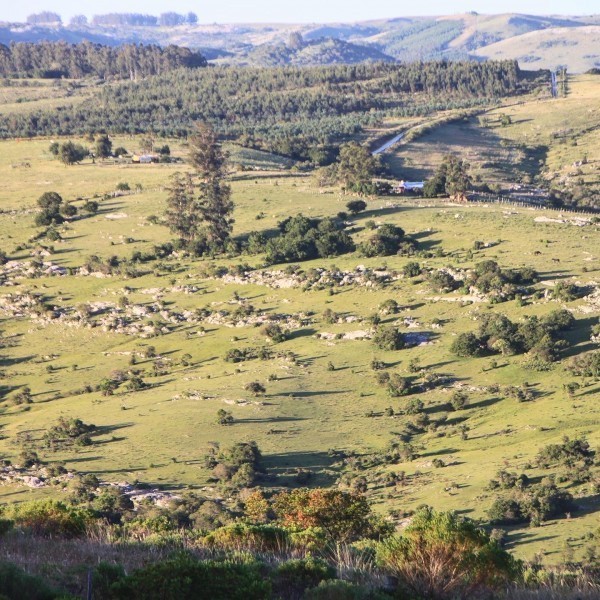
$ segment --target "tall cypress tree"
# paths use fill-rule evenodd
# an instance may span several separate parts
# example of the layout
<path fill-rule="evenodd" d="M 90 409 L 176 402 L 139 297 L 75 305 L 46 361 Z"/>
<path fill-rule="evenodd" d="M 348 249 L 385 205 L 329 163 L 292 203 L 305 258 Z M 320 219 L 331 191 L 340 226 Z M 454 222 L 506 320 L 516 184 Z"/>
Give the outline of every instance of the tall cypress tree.
<path fill-rule="evenodd" d="M 177 174 L 173 177 L 173 184 L 169 191 L 168 204 L 166 215 L 167 223 L 172 232 L 177 234 L 186 247 L 197 254 L 221 252 L 230 236 L 233 222 L 231 217 L 234 207 L 231 197 L 231 187 L 224 182 L 227 159 L 220 146 L 215 132 L 208 124 L 198 124 L 195 133 L 190 139 L 190 162 L 194 170 L 194 176 Z"/>
<path fill-rule="evenodd" d="M 180 241 L 188 248 L 197 238 L 200 213 L 199 212 L 195 196 L 196 186 L 190 173 L 175 173 L 171 179 L 171 185 L 168 189 L 169 193 L 165 215 L 167 224 L 171 231 L 178 236 Z"/>

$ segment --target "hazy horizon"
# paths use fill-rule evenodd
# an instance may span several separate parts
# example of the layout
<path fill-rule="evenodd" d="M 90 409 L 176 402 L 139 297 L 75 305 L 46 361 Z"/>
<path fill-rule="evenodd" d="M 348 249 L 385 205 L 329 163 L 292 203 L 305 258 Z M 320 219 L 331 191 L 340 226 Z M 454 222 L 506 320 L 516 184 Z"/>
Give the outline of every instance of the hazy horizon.
<path fill-rule="evenodd" d="M 502 11 L 497 10 L 498 3 L 481 1 L 457 0 L 449 6 L 440 0 L 422 0 L 417 10 L 400 6 L 391 0 L 373 0 L 367 4 L 357 3 L 349 4 L 341 0 L 332 0 L 326 4 L 319 0 L 306 0 L 298 5 L 278 2 L 274 0 L 257 0 L 252 4 L 238 1 L 221 3 L 217 5 L 201 6 L 194 0 L 174 0 L 168 3 L 163 0 L 132 0 L 124 7 L 122 0 L 107 0 L 90 11 L 87 5 L 82 11 L 81 4 L 69 0 L 24 0 L 20 3 L 0 8 L 0 21 L 13 22 L 24 22 L 29 14 L 45 11 L 58 12 L 66 23 L 74 14 L 83 14 L 88 17 L 112 12 L 125 13 L 139 13 L 157 15 L 163 12 L 196 12 L 200 24 L 225 23 L 312 23 L 360 21 L 391 18 L 462 14 L 473 11 L 486 15 L 491 14 L 517 13 L 539 15 L 590 15 L 599 13 L 597 2 L 593 0 L 582 0 L 574 4 L 566 0 L 530 1 L 508 0 L 502 4 Z"/>

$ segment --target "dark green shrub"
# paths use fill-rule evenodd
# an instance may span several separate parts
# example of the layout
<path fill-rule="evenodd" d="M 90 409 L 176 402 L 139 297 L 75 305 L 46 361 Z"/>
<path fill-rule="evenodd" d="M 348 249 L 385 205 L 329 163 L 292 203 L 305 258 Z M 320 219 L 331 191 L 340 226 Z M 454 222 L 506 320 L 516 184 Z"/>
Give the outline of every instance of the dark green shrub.
<path fill-rule="evenodd" d="M 13 521 L 6 519 L 0 519 L 0 538 L 13 529 L 14 523 Z"/>
<path fill-rule="evenodd" d="M 118 581 L 125 577 L 125 571 L 121 564 L 113 564 L 104 562 L 100 562 L 93 571 L 92 580 L 93 600 L 104 600 L 111 597 L 111 586 Z"/>
<path fill-rule="evenodd" d="M 373 337 L 373 342 L 378 349 L 391 351 L 402 349 L 405 345 L 404 336 L 397 328 L 389 326 L 387 327 L 379 327 L 376 331 Z"/>
<path fill-rule="evenodd" d="M 392 373 L 390 377 L 388 383 L 388 391 L 391 397 L 397 397 L 409 394 L 411 391 L 411 385 L 409 379 L 401 376 L 396 373 Z"/>
<path fill-rule="evenodd" d="M 522 512 L 521 507 L 518 501 L 512 498 L 496 498 L 488 511 L 488 518 L 492 524 L 507 525 L 522 523 L 527 521 L 526 517 Z"/>
<path fill-rule="evenodd" d="M 392 299 L 388 299 L 379 305 L 379 312 L 384 315 L 397 314 L 400 308 L 396 300 Z"/>
<path fill-rule="evenodd" d="M 234 524 L 219 528 L 209 534 L 204 538 L 204 542 L 210 547 L 232 551 L 247 550 L 251 552 L 279 552 L 289 544 L 289 531 L 280 527 L 269 525 L 253 525 L 238 523 Z"/>
<path fill-rule="evenodd" d="M 433 291 L 440 292 L 445 292 L 454 290 L 458 288 L 459 284 L 450 273 L 443 271 L 433 271 L 428 276 L 428 282 Z"/>
<path fill-rule="evenodd" d="M 306 592 L 302 600 L 389 600 L 389 596 L 359 585 L 354 584 L 346 581 L 337 580 L 327 580 L 323 581 L 316 587 Z"/>
<path fill-rule="evenodd" d="M 67 537 L 76 537 L 84 534 L 91 517 L 90 511 L 70 505 L 60 501 L 47 499 L 8 505 L 2 510 L 2 516 L 13 521 L 17 527 L 28 530 L 36 535 L 50 537 L 56 536 Z"/>
<path fill-rule="evenodd" d="M 290 560 L 278 566 L 273 575 L 276 590 L 282 597 L 291 599 L 296 598 L 302 598 L 307 589 L 317 586 L 321 581 L 333 579 L 336 571 L 321 559 L 310 556 L 303 559 Z"/>
<path fill-rule="evenodd" d="M 111 600 L 267 600 L 271 598 L 271 582 L 263 576 L 261 564 L 256 562 L 242 564 L 225 561 L 200 561 L 186 554 L 182 554 L 169 560 L 153 564 L 135 571 L 130 575 L 121 579 L 111 586 Z"/>
<path fill-rule="evenodd" d="M 452 353 L 460 357 L 471 357 L 482 356 L 484 353 L 484 348 L 479 338 L 474 334 L 469 332 L 460 334 L 457 337 L 453 342 L 450 349 Z"/>
<path fill-rule="evenodd" d="M 422 270 L 418 262 L 408 262 L 403 268 L 403 275 L 406 277 L 415 277 L 421 274 Z"/>
<path fill-rule="evenodd" d="M 377 547 L 377 558 L 383 572 L 396 576 L 400 584 L 400 592 L 396 597 L 441 599 L 452 598 L 471 598 L 480 596 L 494 588 L 501 589 L 520 575 L 520 564 L 507 553 L 471 520 L 463 518 L 452 512 L 437 512 L 428 507 L 419 510 L 401 534 L 387 539 Z"/>
<path fill-rule="evenodd" d="M 467 405 L 468 401 L 468 396 L 466 393 L 459 390 L 457 390 L 452 393 L 450 403 L 452 407 L 455 411 L 462 410 Z"/>
<path fill-rule="evenodd" d="M 11 600 L 53 600 L 64 596 L 58 592 L 51 589 L 41 578 L 30 575 L 15 565 L 10 563 L 0 563 L 0 594 L 4 598 Z"/>
<path fill-rule="evenodd" d="M 309 260 L 320 257 L 325 258 L 337 256 L 353 251 L 355 247 L 351 237 L 342 229 L 342 225 L 333 219 L 327 218 L 322 220 L 310 219 L 301 215 L 289 218 L 279 223 L 280 235 L 269 240 L 266 244 L 266 256 L 265 260 L 267 264 Z"/>
<path fill-rule="evenodd" d="M 273 323 L 268 323 L 261 328 L 261 334 L 267 337 L 275 343 L 281 343 L 287 339 L 287 334 L 282 328 L 279 324 Z"/>
<path fill-rule="evenodd" d="M 362 200 L 352 200 L 346 203 L 346 207 L 351 214 L 355 215 L 363 211 L 367 208 L 367 203 Z"/>
<path fill-rule="evenodd" d="M 388 224 L 384 224 L 377 230 L 375 234 L 358 246 L 358 250 L 361 255 L 368 258 L 377 256 L 404 255 L 408 255 L 413 254 L 417 247 L 416 241 L 405 237 L 404 230 L 394 225 Z"/>

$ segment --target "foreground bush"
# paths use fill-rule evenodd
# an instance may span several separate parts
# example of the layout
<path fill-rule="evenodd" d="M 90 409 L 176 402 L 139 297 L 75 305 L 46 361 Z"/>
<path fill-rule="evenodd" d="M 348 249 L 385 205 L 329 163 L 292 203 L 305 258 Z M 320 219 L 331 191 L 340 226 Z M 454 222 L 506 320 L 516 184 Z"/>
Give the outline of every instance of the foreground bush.
<path fill-rule="evenodd" d="M 317 587 L 307 591 L 303 597 L 304 600 L 384 600 L 391 597 L 368 588 L 340 580 L 327 580 L 320 583 Z"/>
<path fill-rule="evenodd" d="M 378 562 L 384 571 L 397 577 L 401 587 L 408 593 L 408 597 L 420 597 L 438 600 L 457 598 L 469 598 L 486 589 L 499 587 L 518 578 L 520 565 L 494 541 L 471 521 L 463 519 L 453 513 L 436 512 L 429 507 L 419 511 L 401 536 L 390 538 L 381 543 L 378 548 Z"/>
<path fill-rule="evenodd" d="M 281 552 L 290 546 L 289 532 L 282 528 L 269 525 L 249 525 L 240 523 L 236 523 L 218 529 L 212 532 L 205 537 L 205 543 L 210 547 L 216 547 L 220 549 L 233 550 L 246 550 L 256 552 Z"/>
<path fill-rule="evenodd" d="M 306 589 L 317 586 L 320 582 L 334 579 L 336 574 L 334 569 L 321 559 L 309 556 L 303 559 L 290 560 L 279 565 L 275 571 L 274 576 L 275 586 L 279 596 L 287 599 L 302 598 Z"/>
<path fill-rule="evenodd" d="M 173 559 L 147 566 L 116 582 L 110 588 L 110 600 L 264 600 L 271 598 L 271 585 L 261 572 L 261 564 L 253 562 L 241 564 L 226 561 L 200 561 L 186 554 L 181 554 Z"/>
<path fill-rule="evenodd" d="M 59 598 L 59 594 L 46 585 L 40 578 L 32 576 L 16 566 L 9 563 L 0 563 L 0 598 L 14 600 L 53 600 Z"/>
<path fill-rule="evenodd" d="M 36 535 L 46 537 L 76 537 L 84 534 L 87 526 L 91 519 L 91 513 L 86 510 L 58 501 L 48 499 L 17 504 L 7 505 L 2 512 L 3 517 L 14 522 L 16 526 L 27 530 Z"/>

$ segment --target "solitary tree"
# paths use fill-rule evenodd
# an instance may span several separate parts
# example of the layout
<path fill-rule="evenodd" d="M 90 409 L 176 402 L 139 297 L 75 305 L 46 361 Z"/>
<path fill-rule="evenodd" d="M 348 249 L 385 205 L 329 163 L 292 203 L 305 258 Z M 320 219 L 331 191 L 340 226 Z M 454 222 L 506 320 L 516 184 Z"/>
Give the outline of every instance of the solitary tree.
<path fill-rule="evenodd" d="M 213 251 L 221 251 L 230 236 L 232 228 L 232 222 L 231 215 L 234 205 L 231 199 L 231 186 L 222 183 L 221 179 L 216 177 L 200 184 L 199 198 L 203 223 L 202 240 L 203 249 Z"/>
<path fill-rule="evenodd" d="M 200 123 L 190 141 L 190 160 L 195 172 L 195 176 L 178 174 L 174 175 L 169 193 L 166 217 L 167 224 L 186 246 L 198 254 L 222 251 L 231 234 L 232 224 L 231 214 L 234 207 L 231 197 L 231 188 L 223 181 L 226 174 L 226 157 L 219 146 L 216 134 L 210 126 Z"/>
<path fill-rule="evenodd" d="M 243 388 L 253 394 L 254 396 L 258 396 L 262 395 L 266 393 L 266 389 L 264 385 L 257 381 L 253 381 L 245 385 Z"/>
<path fill-rule="evenodd" d="M 61 214 L 61 210 L 63 201 L 62 197 L 56 192 L 46 192 L 41 195 L 37 202 L 42 211 L 35 217 L 35 224 L 38 226 L 49 226 L 49 225 L 62 223 L 64 219 Z"/>
<path fill-rule="evenodd" d="M 370 185 L 378 167 L 378 161 L 369 151 L 366 147 L 354 142 L 341 146 L 337 166 L 337 178 L 347 189 L 359 192 L 369 191 Z"/>
<path fill-rule="evenodd" d="M 95 153 L 98 158 L 107 158 L 111 156 L 112 152 L 112 142 L 109 137 L 109 136 L 104 134 L 99 136 L 96 140 Z"/>
<path fill-rule="evenodd" d="M 175 173 L 171 179 L 171 186 L 168 188 L 169 194 L 167 202 L 167 209 L 165 215 L 166 222 L 171 231 L 179 237 L 179 238 L 186 246 L 191 244 L 197 237 L 200 218 L 200 212 L 198 208 L 195 194 L 196 188 L 192 176 L 188 173 L 184 174 L 180 173 Z"/>
<path fill-rule="evenodd" d="M 297 489 L 282 493 L 277 496 L 273 506 L 277 519 L 285 526 L 304 528 L 315 527 L 321 528 L 329 539 L 339 543 L 347 543 L 369 533 L 372 527 L 371 512 L 368 502 L 361 494 L 344 492 L 339 490 L 311 489 Z"/>
<path fill-rule="evenodd" d="M 424 190 L 425 196 L 430 197 L 446 194 L 457 199 L 464 200 L 466 196 L 465 195 L 471 184 L 471 179 L 468 173 L 469 164 L 455 155 L 450 154 L 445 156 L 443 161 L 434 175 L 425 183 Z"/>
<path fill-rule="evenodd" d="M 446 192 L 452 197 L 463 200 L 465 199 L 465 195 L 471 184 L 471 179 L 468 173 L 469 165 L 468 163 L 454 155 L 448 155 L 445 160 L 446 164 Z"/>
<path fill-rule="evenodd" d="M 360 212 L 364 211 L 367 207 L 366 201 L 361 200 L 353 200 L 346 203 L 346 207 L 354 216 Z"/>
<path fill-rule="evenodd" d="M 384 327 L 379 327 L 375 332 L 373 338 L 373 342 L 378 349 L 389 351 L 398 350 L 404 348 L 405 344 L 404 336 L 396 327 L 390 326 L 386 326 Z"/>
<path fill-rule="evenodd" d="M 202 179 L 222 178 L 225 174 L 226 158 L 218 142 L 218 138 L 216 133 L 210 125 L 203 123 L 198 123 L 193 134 L 190 139 L 190 152 L 189 159 L 191 164 L 198 175 Z"/>
<path fill-rule="evenodd" d="M 228 425 L 232 424 L 234 419 L 233 418 L 232 414 L 230 412 L 223 409 L 219 409 L 217 412 L 217 423 L 221 425 Z"/>
<path fill-rule="evenodd" d="M 74 144 L 72 141 L 68 141 L 60 146 L 59 155 L 62 162 L 66 165 L 70 165 L 81 162 L 84 158 L 88 156 L 89 152 L 86 148 L 78 144 Z"/>

